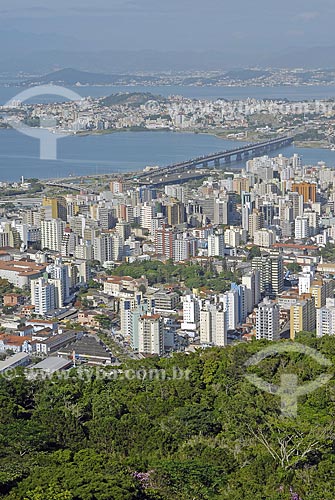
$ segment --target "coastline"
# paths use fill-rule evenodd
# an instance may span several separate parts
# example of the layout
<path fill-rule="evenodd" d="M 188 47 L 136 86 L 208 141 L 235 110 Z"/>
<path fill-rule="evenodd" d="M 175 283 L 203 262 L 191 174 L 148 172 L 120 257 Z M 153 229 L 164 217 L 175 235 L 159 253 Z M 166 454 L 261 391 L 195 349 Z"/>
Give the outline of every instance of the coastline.
<path fill-rule="evenodd" d="M 177 129 L 165 128 L 155 129 L 141 128 L 134 127 L 134 128 L 113 129 L 86 131 L 82 131 L 71 134 L 75 136 L 82 137 L 93 135 L 105 135 L 117 133 L 138 132 L 136 133 L 145 132 L 165 132 L 189 134 L 202 135 L 210 135 L 222 140 L 229 141 L 237 141 L 243 143 L 254 142 L 258 142 L 269 139 L 268 137 L 254 136 L 252 138 L 246 137 L 229 137 L 223 134 L 218 130 L 201 130 L 187 129 L 183 130 Z M 330 150 L 329 145 L 321 141 L 294 141 L 294 145 L 298 148 L 321 149 Z"/>
<path fill-rule="evenodd" d="M 81 137 L 107 135 L 121 133 L 140 133 L 165 132 L 200 135 L 210 135 L 219 139 L 227 141 L 235 141 L 243 143 L 255 142 L 256 143 L 270 138 L 268 137 L 254 135 L 251 137 L 241 137 L 237 136 L 233 137 L 228 137 L 231 133 L 226 135 L 218 129 L 213 130 L 209 129 L 208 130 L 186 129 L 174 129 L 166 127 L 164 128 L 155 128 L 151 129 L 144 127 L 130 127 L 128 128 L 116 129 L 96 130 L 74 131 L 69 131 L 66 135 L 74 137 Z M 294 141 L 294 145 L 298 148 L 318 149 L 331 150 L 328 144 L 322 141 Z M 8 130 L 14 130 L 10 125 L 5 127 L 0 127 L 0 132 Z"/>

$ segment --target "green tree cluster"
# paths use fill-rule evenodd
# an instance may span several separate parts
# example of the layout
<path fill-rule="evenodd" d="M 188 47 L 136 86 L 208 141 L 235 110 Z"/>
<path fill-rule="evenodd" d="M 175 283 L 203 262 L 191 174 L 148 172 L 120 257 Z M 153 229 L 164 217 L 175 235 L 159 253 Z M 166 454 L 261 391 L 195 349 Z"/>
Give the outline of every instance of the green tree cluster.
<path fill-rule="evenodd" d="M 65 377 L 56 377 L 39 380 L 28 379 L 22 374 L 0 379 L 0 498 L 7 500 L 231 500 L 291 500 L 290 486 L 303 500 L 334 500 L 334 381 L 300 398 L 298 418 L 281 418 L 279 397 L 259 390 L 245 378 L 246 370 L 251 370 L 266 381 L 278 384 L 283 373 L 296 373 L 300 384 L 308 383 L 327 370 L 310 357 L 299 353 L 287 353 L 266 358 L 256 367 L 246 369 L 245 363 L 254 354 L 268 345 L 264 340 L 221 349 L 214 348 L 188 355 L 177 354 L 170 358 L 152 358 L 139 361 L 130 361 L 120 369 L 119 376 L 114 376 L 105 368 L 105 378 L 89 367 L 80 377 L 75 368 Z M 317 349 L 335 364 L 335 337 L 320 338 L 305 337 L 306 344 Z"/>
<path fill-rule="evenodd" d="M 157 261 L 149 261 L 129 263 L 124 263 L 116 269 L 111 272 L 113 275 L 126 276 L 130 276 L 134 278 L 139 278 L 144 275 L 148 280 L 150 286 L 161 283 L 166 284 L 174 284 L 183 282 L 189 289 L 205 287 L 213 290 L 217 292 L 223 292 L 229 289 L 232 281 L 240 282 L 240 277 L 239 273 L 234 273 L 228 270 L 224 270 L 220 273 L 216 271 L 213 265 L 209 263 L 205 266 L 191 263 L 183 264 L 176 264 L 171 261 L 165 262 Z"/>

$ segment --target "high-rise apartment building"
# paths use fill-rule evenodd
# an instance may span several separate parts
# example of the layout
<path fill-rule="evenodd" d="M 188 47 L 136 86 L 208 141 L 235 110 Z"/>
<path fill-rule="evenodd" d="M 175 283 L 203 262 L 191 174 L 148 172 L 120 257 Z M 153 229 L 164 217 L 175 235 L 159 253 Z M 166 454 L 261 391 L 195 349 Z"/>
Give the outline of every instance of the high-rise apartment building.
<path fill-rule="evenodd" d="M 248 230 L 250 238 L 253 238 L 256 232 L 264 227 L 264 214 L 255 209 L 254 210 L 249 216 L 249 221 Z"/>
<path fill-rule="evenodd" d="M 41 220 L 41 245 L 42 249 L 47 248 L 47 249 L 60 252 L 62 247 L 62 243 L 65 226 L 65 222 L 58 218 L 59 219 Z"/>
<path fill-rule="evenodd" d="M 316 331 L 317 337 L 322 337 L 325 335 L 335 335 L 335 299 L 327 299 L 326 306 L 316 310 Z"/>
<path fill-rule="evenodd" d="M 280 312 L 278 304 L 266 298 L 264 301 L 259 304 L 256 314 L 256 336 L 257 340 L 266 339 L 272 341 L 279 340 L 280 336 Z"/>
<path fill-rule="evenodd" d="M 295 220 L 295 239 L 296 239 L 300 240 L 309 238 L 310 234 L 309 218 L 306 216 L 298 216 Z"/>
<path fill-rule="evenodd" d="M 292 188 L 292 192 L 297 192 L 298 194 L 303 196 L 303 199 L 304 203 L 312 202 L 315 203 L 316 201 L 316 191 L 317 185 L 314 183 L 303 182 L 299 182 L 297 183 L 293 183 Z"/>
<path fill-rule="evenodd" d="M 200 312 L 200 342 L 204 344 L 222 346 L 227 346 L 227 314 L 224 308 L 223 304 L 215 304 L 205 303 Z"/>
<path fill-rule="evenodd" d="M 155 248 L 156 254 L 160 256 L 164 256 L 168 259 L 174 259 L 174 243 L 178 234 L 171 228 L 167 228 L 164 224 L 163 227 L 157 229 L 155 233 Z"/>
<path fill-rule="evenodd" d="M 296 334 L 302 331 L 306 331 L 310 332 L 315 330 L 316 324 L 316 316 L 315 303 L 314 299 L 310 295 L 305 297 L 301 300 L 297 301 L 296 304 L 292 305 L 290 309 L 290 336 L 291 340 L 295 339 Z"/>
<path fill-rule="evenodd" d="M 44 197 L 42 201 L 42 206 L 48 208 L 49 208 L 50 213 L 48 215 L 53 219 L 60 219 L 66 222 L 67 220 L 67 204 L 65 198 L 61 197 L 53 197 L 55 198 L 48 197 Z"/>
<path fill-rule="evenodd" d="M 181 329 L 195 332 L 199 326 L 201 305 L 201 300 L 196 297 L 192 295 L 187 295 L 182 298 L 183 310 L 183 321 L 181 324 Z"/>
<path fill-rule="evenodd" d="M 42 316 L 55 309 L 56 305 L 56 292 L 54 283 L 50 283 L 46 278 L 41 277 L 39 279 L 31 281 L 31 303 L 35 308 L 35 314 Z"/>
<path fill-rule="evenodd" d="M 259 303 L 261 299 L 260 282 L 260 271 L 256 269 L 252 272 L 247 274 L 242 277 L 242 283 L 246 288 L 246 306 L 248 314 L 252 312 L 255 306 Z"/>
<path fill-rule="evenodd" d="M 156 313 L 152 315 L 147 315 L 140 317 L 138 324 L 139 352 L 146 354 L 164 355 L 164 322 L 162 317 Z"/>
<path fill-rule="evenodd" d="M 260 273 L 260 288 L 261 292 L 264 296 L 268 296 L 273 297 L 283 292 L 284 286 L 284 281 L 283 260 L 280 255 L 264 255 L 262 256 L 253 258 L 252 263 L 252 270 L 258 270 Z"/>
<path fill-rule="evenodd" d="M 224 255 L 225 244 L 224 241 L 224 234 L 213 234 L 208 236 L 208 257 L 223 257 Z"/>

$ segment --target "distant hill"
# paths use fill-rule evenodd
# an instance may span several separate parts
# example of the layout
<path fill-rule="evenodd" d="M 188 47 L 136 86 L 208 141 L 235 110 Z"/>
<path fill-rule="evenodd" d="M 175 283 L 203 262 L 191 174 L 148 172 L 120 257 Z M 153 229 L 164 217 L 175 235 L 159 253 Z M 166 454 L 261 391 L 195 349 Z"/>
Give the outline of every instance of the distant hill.
<path fill-rule="evenodd" d="M 45 75 L 36 77 L 27 81 L 23 82 L 23 85 L 42 84 L 48 84 L 55 83 L 53 84 L 74 85 L 78 83 L 83 85 L 112 84 L 123 78 L 129 78 L 129 75 L 125 76 L 121 75 L 112 75 L 82 71 L 71 68 L 66 68 Z M 143 81 L 141 76 L 131 76 L 132 80 L 139 82 Z"/>
<path fill-rule="evenodd" d="M 224 74 L 224 78 L 227 79 L 237 80 L 242 81 L 246 81 L 252 79 L 266 77 L 270 75 L 271 74 L 270 72 L 265 70 L 243 69 L 237 69 L 235 70 L 231 70 Z"/>
<path fill-rule="evenodd" d="M 165 98 L 159 95 L 155 95 L 151 93 L 135 92 L 134 93 L 118 94 L 114 94 L 105 98 L 101 101 L 102 105 L 107 106 L 119 105 L 124 104 L 130 105 L 136 107 L 140 106 L 150 101 L 165 102 L 166 100 Z"/>
<path fill-rule="evenodd" d="M 293 48 L 289 50 L 286 50 L 280 53 L 276 53 L 260 61 L 259 64 L 264 67 L 289 68 L 335 68 L 335 46 L 330 46 L 322 47 L 301 48 Z"/>

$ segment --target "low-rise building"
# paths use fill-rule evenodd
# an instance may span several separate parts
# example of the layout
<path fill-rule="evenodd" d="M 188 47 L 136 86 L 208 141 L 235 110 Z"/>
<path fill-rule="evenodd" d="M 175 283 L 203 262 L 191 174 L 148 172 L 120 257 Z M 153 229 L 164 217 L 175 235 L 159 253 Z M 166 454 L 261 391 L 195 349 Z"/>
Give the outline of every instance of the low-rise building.
<path fill-rule="evenodd" d="M 20 288 L 27 286 L 29 286 L 31 281 L 40 278 L 45 271 L 47 266 L 43 264 L 36 264 L 35 262 L 19 261 L 9 260 L 11 261 L 6 261 L 0 260 L 0 278 L 9 280 L 8 281 L 12 284 Z"/>
<path fill-rule="evenodd" d="M 30 361 L 30 357 L 28 353 L 21 352 L 9 357 L 4 361 L 0 361 L 0 374 L 2 374 L 9 370 L 12 370 L 20 366 L 24 366 L 28 365 Z"/>
<path fill-rule="evenodd" d="M 54 335 L 42 341 L 36 341 L 36 353 L 41 354 L 48 355 L 56 351 L 77 339 L 82 335 L 82 332 L 74 331 L 71 330 L 63 333 Z"/>
<path fill-rule="evenodd" d="M 81 326 L 98 327 L 99 327 L 99 322 L 97 319 L 97 312 L 95 311 L 79 311 L 78 314 L 78 322 Z"/>
<path fill-rule="evenodd" d="M 3 296 L 3 306 L 8 307 L 14 307 L 18 305 L 22 305 L 24 302 L 24 297 L 21 295 L 14 293 L 8 293 Z"/>
<path fill-rule="evenodd" d="M 0 336 L 0 352 L 12 351 L 16 353 L 23 352 L 30 352 L 32 349 L 30 344 L 32 340 L 32 336 L 24 336 L 16 335 L 4 334 Z"/>

